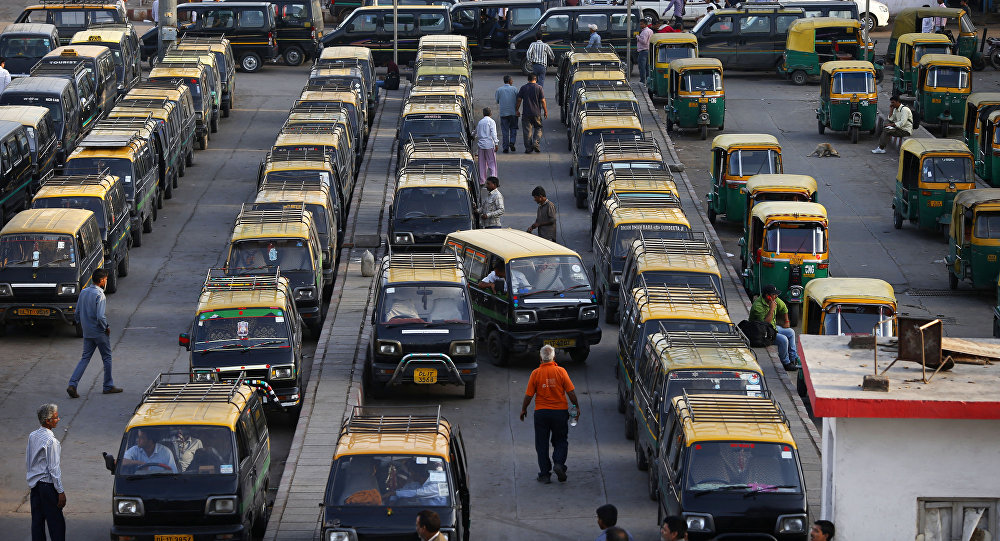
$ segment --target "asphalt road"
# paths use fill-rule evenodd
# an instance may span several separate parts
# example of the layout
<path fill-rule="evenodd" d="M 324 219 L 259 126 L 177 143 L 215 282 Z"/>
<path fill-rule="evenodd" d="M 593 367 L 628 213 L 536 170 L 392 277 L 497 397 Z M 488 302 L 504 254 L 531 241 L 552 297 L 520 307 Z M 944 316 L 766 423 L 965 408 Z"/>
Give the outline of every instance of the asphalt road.
<path fill-rule="evenodd" d="M 43 402 L 59 404 L 61 421 L 55 432 L 62 442 L 62 466 L 68 503 L 65 509 L 71 539 L 106 539 L 111 525 L 111 475 L 104 468 L 101 451 L 117 453 L 124 427 L 148 384 L 159 372 L 187 372 L 189 352 L 177 346 L 177 335 L 189 327 L 208 267 L 223 265 L 227 244 L 241 204 L 254 198 L 258 162 L 270 147 L 296 96 L 308 77 L 307 67 L 266 66 L 259 74 L 237 74 L 236 109 L 220 125 L 207 150 L 195 152 L 196 166 L 188 169 L 173 199 L 165 201 L 152 233 L 144 236 L 143 246 L 131 252 L 131 273 L 121 280 L 119 292 L 108 296 L 108 315 L 112 330 L 115 384 L 126 391 L 118 395 L 101 394 L 101 360 L 96 353 L 79 387 L 80 399 L 69 400 L 64 389 L 80 355 L 82 341 L 73 337 L 72 328 L 59 325 L 50 329 L 7 326 L 7 335 L 0 339 L 0 401 L 4 422 L 0 438 L 0 456 L 8 457 L 0 466 L 0 537 L 7 540 L 30 539 L 30 511 L 24 474 L 24 456 L 27 434 L 38 426 L 35 411 Z M 278 486 L 296 420 L 280 415 L 269 417 L 272 458 L 272 487 Z M 311 364 L 315 341 L 305 331 L 306 364 Z"/>

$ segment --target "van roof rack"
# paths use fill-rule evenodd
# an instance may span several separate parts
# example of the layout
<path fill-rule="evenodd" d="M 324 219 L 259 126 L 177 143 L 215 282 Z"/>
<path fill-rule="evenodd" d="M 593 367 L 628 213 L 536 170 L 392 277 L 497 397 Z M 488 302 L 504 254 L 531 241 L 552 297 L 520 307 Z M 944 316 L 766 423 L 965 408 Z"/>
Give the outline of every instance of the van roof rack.
<path fill-rule="evenodd" d="M 422 269 L 454 269 L 460 267 L 460 262 L 457 256 L 453 253 L 393 253 L 389 255 L 387 269 L 394 269 L 413 270 Z"/>
<path fill-rule="evenodd" d="M 164 98 L 134 97 L 130 98 L 126 97 L 120 100 L 116 106 L 116 108 L 119 106 L 139 108 L 164 108 L 171 100 Z"/>
<path fill-rule="evenodd" d="M 667 194 L 652 196 L 643 196 L 621 195 L 616 192 L 612 192 L 608 210 L 613 211 L 620 208 L 680 208 L 680 201 L 672 194 Z"/>
<path fill-rule="evenodd" d="M 187 86 L 182 77 L 176 77 L 165 80 L 155 80 L 157 81 L 146 80 L 139 83 L 134 88 L 155 88 L 176 89 Z"/>
<path fill-rule="evenodd" d="M 469 63 L 466 57 L 463 55 L 460 57 L 442 57 L 422 58 L 418 57 L 415 62 L 415 68 L 418 68 L 422 66 L 439 67 L 450 67 L 469 68 Z M 433 51 L 436 52 L 449 52 L 443 50 L 441 51 Z"/>
<path fill-rule="evenodd" d="M 736 348 L 747 349 L 753 353 L 745 335 L 735 326 L 731 327 L 728 332 L 684 331 L 669 331 L 662 321 L 658 323 L 660 337 L 654 340 L 652 333 L 647 337 L 651 343 L 658 345 L 663 344 L 665 348 L 678 347 L 732 349 Z"/>
<path fill-rule="evenodd" d="M 128 31 L 132 29 L 132 25 L 126 22 L 106 21 L 101 22 L 96 22 L 88 25 L 85 30 L 115 30 Z M 90 4 L 95 2 L 86 2 Z"/>
<path fill-rule="evenodd" d="M 644 275 L 638 275 L 637 280 L 644 293 L 644 299 L 640 305 L 644 306 L 654 302 L 676 304 L 715 304 L 724 305 L 724 301 L 714 288 L 685 285 L 649 285 Z"/>
<path fill-rule="evenodd" d="M 152 121 L 152 113 L 147 113 L 145 117 L 106 118 L 102 119 L 95 125 L 94 130 L 133 130 L 137 129 L 148 128 L 148 124 Z"/>
<path fill-rule="evenodd" d="M 42 184 L 44 186 L 65 186 L 88 185 L 99 185 L 103 183 L 110 174 L 110 168 L 104 168 L 97 173 L 84 175 L 79 174 L 75 175 L 50 175 L 45 178 Z"/>
<path fill-rule="evenodd" d="M 461 105 L 461 100 L 457 95 L 445 94 L 422 94 L 418 95 L 408 95 L 404 104 L 452 104 Z"/>
<path fill-rule="evenodd" d="M 321 92 L 354 92 L 358 90 L 357 86 L 337 81 L 339 82 L 332 82 L 328 84 L 321 84 L 309 83 L 302 88 L 302 92 L 310 91 Z"/>
<path fill-rule="evenodd" d="M 242 291 L 265 290 L 279 290 L 281 285 L 280 278 L 280 269 L 276 267 L 267 267 L 255 274 L 242 274 L 236 273 L 240 269 L 214 268 L 208 269 L 203 287 L 203 291 Z"/>
<path fill-rule="evenodd" d="M 117 148 L 130 146 L 131 144 L 143 140 L 135 130 L 118 130 L 114 129 L 102 130 L 99 125 L 86 136 L 78 143 L 78 147 L 91 148 Z"/>
<path fill-rule="evenodd" d="M 637 247 L 634 243 L 632 250 L 636 257 L 647 253 L 662 254 L 675 254 L 708 255 L 713 257 L 720 263 L 721 259 L 714 245 L 708 238 L 707 232 L 701 232 L 693 233 L 691 239 L 678 239 L 646 238 L 640 229 L 638 239 L 639 243 Z"/>
<path fill-rule="evenodd" d="M 317 102 L 306 101 L 297 103 L 290 108 L 290 113 L 343 113 L 347 111 L 346 107 L 339 103 Z"/>
<path fill-rule="evenodd" d="M 184 57 L 172 57 L 168 55 L 162 58 L 157 64 L 157 67 L 162 64 L 169 64 L 170 68 L 201 68 L 205 66 L 199 62 L 194 62 L 190 61 L 190 58 Z"/>
<path fill-rule="evenodd" d="M 399 434 L 421 434 L 447 437 L 449 434 L 443 429 L 441 421 L 448 421 L 441 416 L 440 405 L 415 407 L 411 406 L 379 407 L 354 406 L 350 417 L 342 423 L 341 436 L 349 434 L 365 434 L 376 435 Z M 422 410 L 429 411 L 425 414 L 419 414 L 415 411 Z"/>
<path fill-rule="evenodd" d="M 624 116 L 633 116 L 638 122 L 639 118 L 634 112 L 634 110 L 631 106 L 623 107 L 616 107 L 609 109 L 598 109 L 594 110 L 586 109 L 579 109 L 576 114 L 579 116 L 581 120 L 587 117 L 597 117 L 620 118 Z M 633 114 L 628 115 L 622 115 L 626 111 Z"/>
<path fill-rule="evenodd" d="M 198 50 L 168 48 L 163 59 L 165 61 L 170 60 L 172 65 L 177 64 L 176 60 L 192 60 L 197 61 L 197 59 L 203 56 L 212 55 L 211 51 L 207 48 Z"/>
<path fill-rule="evenodd" d="M 311 191 L 328 189 L 329 187 L 318 177 L 311 179 L 304 178 L 286 179 L 277 180 L 273 179 L 269 180 L 265 177 L 258 192 L 266 190 L 264 189 L 279 191 Z"/>
<path fill-rule="evenodd" d="M 595 145 L 595 157 L 599 152 L 609 157 L 619 157 L 625 154 L 645 153 L 654 153 L 659 154 L 662 161 L 662 153 L 660 148 L 658 142 L 650 137 L 646 137 L 647 133 L 644 131 L 642 139 L 629 139 L 613 138 L 605 139 L 603 132 L 599 140 Z"/>
<path fill-rule="evenodd" d="M 681 418 L 696 422 L 723 422 L 727 423 L 740 422 L 787 424 L 788 420 L 781 408 L 770 396 L 751 397 L 743 393 L 726 394 L 713 392 L 709 394 L 688 394 L 687 390 L 683 388 L 684 404 L 681 413 Z"/>
<path fill-rule="evenodd" d="M 267 224 L 298 222 L 304 222 L 307 211 L 304 203 L 294 206 L 291 204 L 280 210 L 251 210 L 252 204 L 244 203 L 241 207 L 241 211 L 235 221 L 235 226 L 244 225 Z"/>
<path fill-rule="evenodd" d="M 569 47 L 569 53 L 613 53 L 617 54 L 616 48 L 612 45 L 603 45 L 599 46 L 596 50 L 592 50 L 585 46 L 574 45 L 571 43 Z"/>
<path fill-rule="evenodd" d="M 192 382 L 190 373 L 161 373 L 152 382 L 143 393 L 133 413 L 137 412 L 142 405 L 149 403 L 167 404 L 188 403 L 212 403 L 231 404 L 238 408 L 235 400 L 238 395 L 246 399 L 250 398 L 241 393 L 240 389 L 245 379 L 245 373 L 241 372 L 237 378 L 208 382 Z"/>
<path fill-rule="evenodd" d="M 667 181 L 674 182 L 674 177 L 668 169 L 659 170 L 647 169 L 611 169 L 606 173 L 611 176 L 608 179 L 609 183 L 613 180 L 626 180 L 649 181 L 653 182 L 658 181 L 662 182 Z"/>
<path fill-rule="evenodd" d="M 470 152 L 463 139 L 452 137 L 415 137 L 410 133 L 410 140 L 404 144 L 404 152 L 408 153 L 427 152 Z"/>
<path fill-rule="evenodd" d="M 310 149 L 299 149 L 273 148 L 265 155 L 265 162 L 311 161 L 324 161 L 328 158 L 328 154 L 324 150 Z"/>
<path fill-rule="evenodd" d="M 220 44 L 225 37 L 223 36 L 195 35 L 189 35 L 185 34 L 174 43 L 177 44 L 184 44 L 207 45 Z"/>
<path fill-rule="evenodd" d="M 43 75 L 72 75 L 79 71 L 86 70 L 86 66 L 84 66 L 82 57 L 51 57 L 45 62 L 40 62 L 34 65 L 30 71 L 30 76 Z"/>
<path fill-rule="evenodd" d="M 92 0 L 39 0 L 39 3 L 43 5 L 70 5 L 91 4 L 112 6 L 116 3 L 110 1 Z"/>
<path fill-rule="evenodd" d="M 629 85 L 623 81 L 613 80 L 595 80 L 591 81 L 580 81 L 586 84 L 577 89 L 578 94 L 585 94 L 588 92 L 611 91 L 629 91 L 634 93 Z"/>

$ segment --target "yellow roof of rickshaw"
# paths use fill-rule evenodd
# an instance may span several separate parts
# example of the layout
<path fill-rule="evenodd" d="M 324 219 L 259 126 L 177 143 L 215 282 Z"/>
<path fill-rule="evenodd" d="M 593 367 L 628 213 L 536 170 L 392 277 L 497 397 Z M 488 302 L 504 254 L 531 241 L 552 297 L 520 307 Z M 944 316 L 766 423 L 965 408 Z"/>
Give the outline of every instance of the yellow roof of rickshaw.
<path fill-rule="evenodd" d="M 632 253 L 636 253 L 636 267 L 640 272 L 653 271 L 668 271 L 687 272 L 721 275 L 717 261 L 713 255 L 702 253 L 670 252 L 647 250 L 636 252 L 637 246 L 644 242 L 640 239 L 633 241 Z"/>
<path fill-rule="evenodd" d="M 981 105 L 1000 103 L 1000 92 L 973 92 L 966 98 L 966 103 L 974 106 L 978 109 Z"/>
<path fill-rule="evenodd" d="M 917 43 L 938 44 L 936 43 L 953 45 L 952 41 L 946 35 L 938 33 L 928 33 L 913 32 L 909 33 L 903 34 L 898 38 L 897 47 L 901 44 L 913 45 L 913 44 Z"/>
<path fill-rule="evenodd" d="M 98 56 L 106 51 L 110 54 L 110 49 L 102 45 L 73 44 L 65 46 L 58 47 L 45 55 L 45 57 L 73 56 L 93 58 Z"/>
<path fill-rule="evenodd" d="M 654 46 L 660 44 L 691 44 L 697 46 L 698 42 L 697 37 L 693 33 L 687 32 L 670 32 L 666 33 L 654 33 L 649 40 L 649 45 Z"/>
<path fill-rule="evenodd" d="M 719 148 L 728 149 L 734 146 L 776 146 L 780 148 L 780 144 L 774 136 L 767 134 L 724 134 L 716 136 L 713 140 L 712 148 Z"/>
<path fill-rule="evenodd" d="M 993 203 L 1000 202 L 1000 188 L 988 188 L 984 189 L 975 189 L 959 191 L 956 195 L 953 204 L 957 207 L 969 208 L 984 203 Z"/>
<path fill-rule="evenodd" d="M 690 224 L 683 210 L 679 208 L 667 207 L 618 207 L 611 210 L 612 228 L 624 224 L 675 224 L 682 225 L 690 229 Z M 606 206 L 616 205 L 614 200 L 605 201 Z"/>
<path fill-rule="evenodd" d="M 851 60 L 844 60 L 840 61 L 832 61 L 824 62 L 821 66 L 821 71 L 833 74 L 832 73 L 836 70 L 850 70 L 855 71 L 859 70 L 874 71 L 874 67 L 872 63 L 867 61 Z"/>
<path fill-rule="evenodd" d="M 907 152 L 920 156 L 929 153 L 965 153 L 971 156 L 971 152 L 965 143 L 954 139 L 949 139 L 929 137 L 927 138 L 909 138 L 904 141 L 900 148 L 901 152 Z"/>
<path fill-rule="evenodd" d="M 360 432 L 342 431 L 334 455 L 334 459 L 351 455 L 429 455 L 442 458 L 446 462 L 450 462 L 450 443 L 451 427 L 449 422 L 441 417 L 438 430 L 432 431 L 415 429 L 409 433 L 397 431 L 380 432 L 375 430 Z M 391 418 L 385 416 L 384 421 L 392 422 Z M 404 422 L 405 416 L 400 416 L 399 422 Z"/>
<path fill-rule="evenodd" d="M 765 201 L 755 205 L 752 210 L 752 216 L 757 219 L 764 220 L 771 216 L 789 216 L 807 218 L 816 218 L 825 221 L 827 220 L 827 213 L 825 207 L 819 203 L 807 202 L 771 201 Z"/>
<path fill-rule="evenodd" d="M 70 209 L 54 208 L 52 209 L 30 209 L 19 212 L 0 230 L 0 234 L 48 233 L 74 235 L 94 213 L 83 209 Z"/>
<path fill-rule="evenodd" d="M 518 258 L 540 256 L 552 256 L 565 255 L 579 257 L 578 253 L 564 246 L 518 229 L 505 228 L 503 229 L 480 229 L 460 231 L 449 234 L 448 239 L 453 239 L 474 244 L 504 259 L 505 262 Z"/>
<path fill-rule="evenodd" d="M 370 61 L 372 57 L 371 49 L 359 46 L 329 46 L 323 48 L 320 57 L 322 59 L 332 59 L 353 58 Z"/>
<path fill-rule="evenodd" d="M 778 443 L 797 448 L 786 419 L 782 422 L 776 421 L 785 416 L 771 398 L 743 396 L 732 394 L 724 395 L 700 394 L 673 397 L 673 407 L 682 420 L 686 445 L 709 441 L 738 441 Z"/>
<path fill-rule="evenodd" d="M 723 66 L 720 60 L 716 58 L 700 57 L 695 58 L 681 58 L 671 60 L 669 66 L 670 70 L 678 72 L 691 69 L 717 69 L 721 71 Z"/>
<path fill-rule="evenodd" d="M 755 190 L 768 190 L 785 191 L 796 189 L 807 191 L 810 195 L 815 193 L 818 189 L 816 180 L 812 177 L 807 175 L 791 174 L 758 174 L 750 177 L 747 181 L 745 187 L 746 193 L 750 194 Z"/>
<path fill-rule="evenodd" d="M 644 322 L 654 319 L 673 320 L 695 320 L 717 322 L 727 324 L 731 323 L 728 311 L 724 304 L 720 303 L 702 302 L 671 302 L 665 298 L 661 298 L 658 294 L 669 289 L 682 289 L 663 286 L 654 285 L 647 288 L 637 287 L 632 289 L 632 297 L 636 305 L 640 307 L 639 314 L 639 321 Z M 647 302 L 647 289 L 654 296 Z"/>
<path fill-rule="evenodd" d="M 232 398 L 232 403 L 219 401 L 193 402 L 188 401 L 166 402 L 154 402 L 144 403 L 140 405 L 127 423 L 126 431 L 136 428 L 161 426 L 166 425 L 189 425 L 224 426 L 234 430 L 249 397 L 256 392 L 253 388 L 247 385 L 242 385 Z M 212 384 L 189 384 L 188 387 L 201 385 L 208 386 Z"/>
<path fill-rule="evenodd" d="M 123 29 L 105 29 L 96 28 L 92 29 L 84 30 L 75 33 L 71 40 L 72 45 L 89 42 L 120 43 L 122 39 L 130 35 L 130 32 Z"/>
<path fill-rule="evenodd" d="M 609 116 L 595 116 L 589 115 L 582 118 L 579 125 L 582 130 L 607 129 L 633 129 L 641 131 L 642 127 L 640 120 L 633 114 L 624 114 Z"/>
<path fill-rule="evenodd" d="M 965 11 L 959 8 L 921 7 L 913 7 L 901 10 L 895 16 L 891 38 L 898 38 L 902 35 L 908 33 L 913 33 L 917 26 L 916 22 L 917 18 L 935 17 L 954 18 L 960 17 Z"/>
<path fill-rule="evenodd" d="M 749 346 L 743 347 L 716 347 L 704 346 L 698 347 L 681 343 L 672 343 L 661 333 L 657 332 L 648 336 L 647 341 L 651 344 L 659 359 L 663 370 L 704 369 L 710 369 L 721 368 L 739 370 L 751 370 L 762 374 L 762 370 L 753 351 Z"/>
<path fill-rule="evenodd" d="M 828 302 L 832 301 L 852 299 L 859 300 L 867 300 L 889 304 L 895 307 L 896 303 L 893 287 L 882 279 L 862 278 L 818 278 L 809 281 L 805 287 L 805 296 L 817 299 L 822 307 Z"/>
<path fill-rule="evenodd" d="M 926 54 L 919 60 L 919 67 L 924 68 L 931 64 L 937 65 L 963 67 L 971 69 L 971 60 L 967 57 L 956 55 L 934 54 Z"/>
<path fill-rule="evenodd" d="M 403 253 L 395 253 L 387 257 L 388 261 L 386 276 L 386 283 L 391 284 L 396 284 L 404 282 L 445 282 L 459 284 L 465 284 L 465 276 L 460 263 L 453 254 Z M 386 259 L 383 259 L 383 265 L 387 265 Z"/>

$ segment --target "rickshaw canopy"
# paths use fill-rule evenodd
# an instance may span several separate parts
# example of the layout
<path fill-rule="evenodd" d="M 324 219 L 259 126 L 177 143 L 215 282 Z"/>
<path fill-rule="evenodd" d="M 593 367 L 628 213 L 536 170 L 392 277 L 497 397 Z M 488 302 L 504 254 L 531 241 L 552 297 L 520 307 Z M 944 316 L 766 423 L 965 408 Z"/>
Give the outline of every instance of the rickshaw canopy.
<path fill-rule="evenodd" d="M 817 192 L 818 189 L 816 180 L 812 177 L 807 175 L 791 174 L 759 174 L 750 177 L 747 181 L 745 189 L 747 194 L 751 194 L 755 191 L 778 191 L 782 192 L 793 191 L 801 191 L 807 193 L 810 197 Z"/>
<path fill-rule="evenodd" d="M 949 225 L 949 235 L 951 239 L 956 239 L 960 237 L 956 229 L 962 221 L 958 217 L 967 210 L 985 204 L 994 204 L 1000 207 L 1000 188 L 989 188 L 987 189 L 975 189 L 959 191 L 955 196 L 952 209 L 952 219 Z"/>
<path fill-rule="evenodd" d="M 668 69 L 681 73 L 686 70 L 699 69 L 715 69 L 722 73 L 723 67 L 721 61 L 715 58 L 700 57 L 696 58 L 685 58 L 672 60 Z"/>
<path fill-rule="evenodd" d="M 918 44 L 924 45 L 931 44 L 946 44 L 951 46 L 955 45 L 946 35 L 938 33 L 925 33 L 914 32 L 904 34 L 898 38 L 895 53 L 895 57 L 899 58 L 901 45 L 912 46 Z"/>
<path fill-rule="evenodd" d="M 967 98 L 966 103 L 977 108 L 977 109 L 984 105 L 1000 103 L 1000 92 L 972 92 Z"/>
<path fill-rule="evenodd" d="M 794 20 L 788 28 L 788 35 L 786 45 L 786 50 L 804 52 L 815 52 L 816 33 L 817 29 L 834 28 L 845 28 L 845 34 L 849 34 L 858 41 L 861 24 L 859 20 L 834 17 L 814 17 Z"/>
<path fill-rule="evenodd" d="M 967 57 L 956 55 L 932 54 L 927 54 L 920 58 L 919 65 L 922 70 L 932 66 L 963 67 L 967 69 L 971 69 L 971 60 Z"/>
<path fill-rule="evenodd" d="M 962 153 L 971 154 L 969 149 L 965 143 L 954 139 L 949 139 L 926 137 L 928 138 L 910 138 L 905 140 L 900 148 L 901 152 L 906 152 L 921 157 L 929 153 Z"/>
<path fill-rule="evenodd" d="M 805 296 L 813 298 L 823 307 L 832 302 L 881 303 L 891 305 L 895 311 L 897 303 L 892 286 L 883 280 L 868 278 L 820 278 L 809 281 L 805 287 Z"/>
<path fill-rule="evenodd" d="M 680 44 L 690 44 L 696 46 L 699 44 L 697 38 L 693 33 L 687 32 L 675 32 L 671 33 L 664 33 L 654 34 L 650 39 L 650 46 L 653 47 L 660 44 L 669 44 L 673 45 Z"/>
<path fill-rule="evenodd" d="M 866 61 L 852 60 L 825 61 L 821 66 L 821 70 L 832 75 L 835 71 L 870 71 L 874 73 L 875 69 L 873 63 Z"/>
<path fill-rule="evenodd" d="M 775 147 L 780 148 L 780 144 L 774 136 L 767 134 L 724 134 L 713 138 L 712 149 L 718 148 L 728 150 L 733 147 L 739 147 L 743 146 L 752 147 Z"/>
<path fill-rule="evenodd" d="M 825 207 L 819 203 L 805 202 L 768 201 L 757 204 L 752 210 L 752 217 L 765 223 L 769 218 L 802 218 L 807 220 L 811 219 L 827 223 L 827 213 Z"/>
<path fill-rule="evenodd" d="M 929 17 L 953 18 L 961 20 L 965 14 L 964 10 L 957 8 L 921 7 L 902 9 L 895 17 L 891 39 L 897 39 L 904 34 L 915 33 L 918 27 L 917 20 Z M 963 24 L 962 33 L 976 33 L 975 27 L 965 28 L 966 25 L 971 26 L 971 21 L 962 21 Z"/>

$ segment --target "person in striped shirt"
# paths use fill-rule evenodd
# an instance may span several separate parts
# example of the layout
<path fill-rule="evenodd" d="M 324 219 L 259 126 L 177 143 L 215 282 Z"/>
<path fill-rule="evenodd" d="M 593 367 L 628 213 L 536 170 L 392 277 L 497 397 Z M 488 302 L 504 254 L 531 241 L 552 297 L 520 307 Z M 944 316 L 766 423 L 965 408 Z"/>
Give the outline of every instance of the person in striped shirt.
<path fill-rule="evenodd" d="M 537 78 L 537 83 L 544 88 L 544 82 L 547 66 L 550 61 L 555 62 L 555 57 L 554 52 L 550 46 L 542 40 L 542 33 L 536 33 L 536 41 L 531 44 L 526 53 L 527 59 L 531 66 L 533 72 Z"/>

